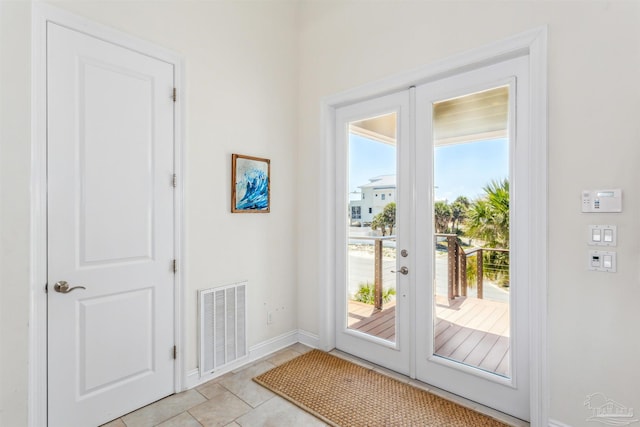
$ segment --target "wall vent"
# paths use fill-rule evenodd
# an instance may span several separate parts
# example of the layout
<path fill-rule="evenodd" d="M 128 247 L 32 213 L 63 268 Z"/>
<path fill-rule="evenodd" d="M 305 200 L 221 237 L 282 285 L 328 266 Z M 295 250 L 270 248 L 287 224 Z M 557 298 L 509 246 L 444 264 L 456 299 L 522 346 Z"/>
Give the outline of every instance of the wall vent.
<path fill-rule="evenodd" d="M 247 355 L 246 312 L 246 281 L 230 285 L 198 291 L 199 307 L 200 335 L 200 356 L 199 367 L 201 376 L 211 373 Z"/>

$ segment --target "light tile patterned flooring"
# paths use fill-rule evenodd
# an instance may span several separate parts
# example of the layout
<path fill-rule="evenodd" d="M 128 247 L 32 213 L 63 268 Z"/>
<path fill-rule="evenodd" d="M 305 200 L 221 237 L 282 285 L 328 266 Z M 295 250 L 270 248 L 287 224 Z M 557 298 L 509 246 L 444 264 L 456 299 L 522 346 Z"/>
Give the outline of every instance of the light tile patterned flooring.
<path fill-rule="evenodd" d="M 304 427 L 327 426 L 323 422 L 251 380 L 252 378 L 310 350 L 307 346 L 297 343 L 238 370 L 234 371 L 212 380 L 198 387 L 166 398 L 128 414 L 103 426 L 108 427 L 246 427 L 284 427 L 289 426 Z M 334 350 L 332 354 L 421 388 L 465 406 L 486 414 L 515 427 L 526 427 L 530 424 L 496 411 L 401 375 L 390 371 L 344 353 Z"/>

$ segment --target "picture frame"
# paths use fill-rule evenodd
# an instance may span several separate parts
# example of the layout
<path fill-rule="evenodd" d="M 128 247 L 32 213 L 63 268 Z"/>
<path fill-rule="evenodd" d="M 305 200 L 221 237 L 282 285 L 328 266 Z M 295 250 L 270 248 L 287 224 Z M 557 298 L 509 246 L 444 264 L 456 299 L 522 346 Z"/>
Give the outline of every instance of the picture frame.
<path fill-rule="evenodd" d="M 237 154 L 232 154 L 231 206 L 231 213 L 270 213 L 270 159 Z"/>

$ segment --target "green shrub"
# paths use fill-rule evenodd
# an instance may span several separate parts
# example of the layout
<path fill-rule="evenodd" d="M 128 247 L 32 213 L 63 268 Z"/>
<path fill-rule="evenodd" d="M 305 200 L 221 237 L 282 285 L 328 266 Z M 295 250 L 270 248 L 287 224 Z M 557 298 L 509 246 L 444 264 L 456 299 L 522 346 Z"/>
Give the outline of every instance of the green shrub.
<path fill-rule="evenodd" d="M 369 282 L 364 283 L 360 283 L 358 292 L 355 294 L 354 299 L 359 302 L 373 305 L 375 302 L 375 286 Z M 386 303 L 390 301 L 392 296 L 396 295 L 396 292 L 394 288 L 383 289 L 382 295 L 383 303 Z"/>
<path fill-rule="evenodd" d="M 490 280 L 502 287 L 508 288 L 510 280 L 509 275 L 509 252 L 500 252 L 485 250 L 483 253 L 483 278 Z M 475 287 L 477 279 L 477 252 L 475 256 L 470 256 L 467 260 L 467 283 L 469 288 Z"/>

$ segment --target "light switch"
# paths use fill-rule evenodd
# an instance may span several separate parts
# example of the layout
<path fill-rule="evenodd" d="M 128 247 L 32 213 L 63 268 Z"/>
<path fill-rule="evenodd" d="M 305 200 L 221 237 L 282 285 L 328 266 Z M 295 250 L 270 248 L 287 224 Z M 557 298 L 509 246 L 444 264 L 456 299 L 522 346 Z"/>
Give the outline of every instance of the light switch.
<path fill-rule="evenodd" d="M 589 225 L 588 228 L 589 233 L 588 236 L 588 245 L 599 246 L 616 246 L 617 242 L 616 243 L 617 227 L 614 225 Z"/>
<path fill-rule="evenodd" d="M 613 242 L 613 230 L 609 229 L 604 229 L 604 242 Z"/>
<path fill-rule="evenodd" d="M 588 270 L 594 271 L 611 272 L 613 273 L 617 271 L 616 258 L 616 252 L 608 252 L 604 251 L 590 250 L 588 253 L 589 259 L 588 266 Z"/>

